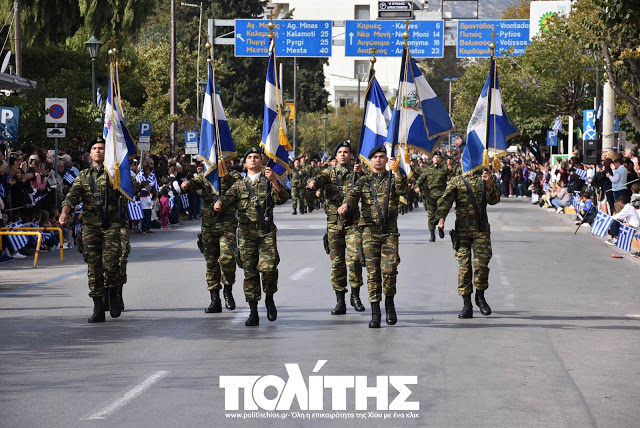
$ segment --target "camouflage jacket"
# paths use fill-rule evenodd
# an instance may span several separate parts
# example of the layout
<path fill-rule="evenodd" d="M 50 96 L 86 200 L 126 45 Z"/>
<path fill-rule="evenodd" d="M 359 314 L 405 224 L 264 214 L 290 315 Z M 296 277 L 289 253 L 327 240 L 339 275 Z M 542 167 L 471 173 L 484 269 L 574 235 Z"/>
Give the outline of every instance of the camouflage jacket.
<path fill-rule="evenodd" d="M 238 209 L 239 224 L 259 223 L 258 213 L 256 208 L 245 183 L 250 184 L 257 198 L 259 203 L 262 207 L 263 216 L 273 219 L 273 210 L 274 206 L 283 204 L 290 198 L 286 188 L 282 185 L 279 193 L 271 186 L 271 203 L 268 214 L 264 210 L 267 192 L 267 180 L 263 171 L 255 183 L 252 184 L 248 176 L 241 180 L 236 181 L 227 191 L 222 198 L 223 210 L 225 205 L 228 205 L 230 209 Z"/>
<path fill-rule="evenodd" d="M 446 218 L 454 202 L 456 203 L 456 229 L 465 228 L 465 225 L 459 226 L 458 223 L 474 221 L 476 217 L 473 205 L 469 199 L 468 191 L 461 175 L 455 177 L 449 182 L 443 195 L 439 200 L 436 214 L 436 218 Z M 466 176 L 469 182 L 478 205 L 479 210 L 483 211 L 487 208 L 481 206 L 483 183 L 480 170 Z M 489 205 L 494 205 L 500 202 L 500 193 L 495 180 L 492 175 L 486 186 L 486 203 Z M 487 230 L 489 230 L 489 226 L 487 221 Z"/>
<path fill-rule="evenodd" d="M 297 167 L 293 167 L 291 170 L 291 177 L 290 175 L 292 187 L 293 186 L 300 187 L 305 185 L 306 181 L 303 175 L 303 170 L 301 166 Z"/>
<path fill-rule="evenodd" d="M 450 172 L 447 166 L 441 164 L 437 165 L 433 164 L 422 169 L 420 176 L 416 179 L 416 186 L 420 188 L 421 193 L 424 195 L 435 195 L 440 196 L 446 189 L 448 179 L 450 178 Z"/>
<path fill-rule="evenodd" d="M 371 173 L 359 178 L 355 185 L 347 195 L 342 203 L 347 203 L 352 211 L 357 209 L 358 201 L 361 201 L 361 212 L 359 224 L 361 227 L 373 225 L 382 226 L 382 220 L 378 213 L 370 188 L 370 182 L 372 183 L 377 195 L 377 199 L 383 216 L 384 215 L 387 186 L 388 172 L 383 173 Z M 406 193 L 407 189 L 407 185 L 405 177 L 398 178 L 392 177 L 391 188 L 389 202 L 388 229 L 393 230 L 397 229 L 397 223 L 399 200 L 400 196 Z"/>
<path fill-rule="evenodd" d="M 302 185 L 307 182 L 308 179 L 313 176 L 311 164 L 307 164 L 303 165 L 301 163 L 300 168 L 300 175 L 303 181 L 302 180 Z"/>
<path fill-rule="evenodd" d="M 91 167 L 81 171 L 68 192 L 62 206 L 74 210 L 77 205 L 83 202 L 82 213 L 82 220 L 84 225 L 102 227 L 102 219 L 106 194 L 107 179 L 107 175 L 103 167 Z M 122 204 L 126 205 L 127 201 L 119 191 L 110 187 L 108 193 L 108 207 L 107 220 L 110 224 L 116 221 L 120 223 L 121 219 L 120 213 L 123 208 Z M 95 195 L 92 183 L 92 176 L 95 183 Z"/>
<path fill-rule="evenodd" d="M 342 203 L 345 195 L 348 195 L 354 187 L 353 180 L 354 172 L 352 168 L 344 167 L 339 165 L 335 168 L 326 168 L 310 180 L 316 180 L 316 189 L 322 189 L 324 194 L 325 200 L 324 208 L 327 215 L 327 219 L 328 223 L 334 224 L 338 223 L 338 219 L 343 225 L 346 219 L 345 216 L 337 216 L 337 210 Z M 353 224 L 358 224 L 360 213 L 356 204 L 355 209 L 351 209 L 350 213 Z M 337 177 L 341 177 L 342 195 L 341 199 L 338 188 Z"/>
<path fill-rule="evenodd" d="M 203 203 L 202 212 L 203 218 L 214 218 L 214 213 L 213 206 L 218 197 L 214 193 L 210 181 L 202 174 L 197 174 L 189 182 L 189 191 L 201 191 L 201 195 Z M 234 170 L 229 170 L 229 175 L 225 177 L 221 178 L 221 193 L 223 196 L 236 181 L 242 180 L 241 174 Z M 235 221 L 235 208 L 229 205 L 224 205 L 217 217 L 223 221 Z"/>

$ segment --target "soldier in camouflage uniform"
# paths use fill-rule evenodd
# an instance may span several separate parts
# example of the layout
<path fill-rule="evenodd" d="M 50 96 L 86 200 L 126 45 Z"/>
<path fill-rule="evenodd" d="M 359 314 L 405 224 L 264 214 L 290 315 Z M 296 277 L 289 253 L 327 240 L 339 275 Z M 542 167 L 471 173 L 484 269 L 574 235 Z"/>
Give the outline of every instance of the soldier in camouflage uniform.
<path fill-rule="evenodd" d="M 493 176 L 486 170 L 477 171 L 465 176 L 460 175 L 452 178 L 438 204 L 437 215 L 439 219 L 438 228 L 443 231 L 445 219 L 454 202 L 456 203 L 456 215 L 455 230 L 452 235 L 452 239 L 456 253 L 455 257 L 459 264 L 458 287 L 458 294 L 463 296 L 464 306 L 458 318 L 473 318 L 473 310 L 470 298 L 475 284 L 476 289 L 475 302 L 484 316 L 491 315 L 491 309 L 484 298 L 484 292 L 488 287 L 489 264 L 492 254 L 490 235 L 490 227 L 486 213 L 486 205 L 496 205 L 500 200 L 500 193 Z M 477 215 L 465 181 L 465 177 L 469 185 L 477 206 Z"/>
<path fill-rule="evenodd" d="M 438 200 L 445 191 L 449 177 L 450 170 L 442 164 L 441 154 L 435 151 L 432 157 L 432 164 L 422 169 L 421 174 L 416 181 L 416 192 L 422 192 L 424 199 L 424 206 L 428 215 L 428 226 L 430 233 L 430 242 L 435 242 L 436 239 L 435 234 L 436 224 L 438 220 L 436 216 L 436 212 Z M 444 231 L 439 229 L 439 235 L 442 240 L 444 237 Z"/>
<path fill-rule="evenodd" d="M 220 290 L 222 287 L 226 310 L 234 310 L 236 306 L 232 293 L 232 288 L 235 282 L 236 265 L 235 256 L 237 244 L 236 232 L 238 223 L 235 213 L 235 206 L 227 205 L 218 213 L 214 213 L 213 206 L 219 197 L 214 193 L 212 184 L 204 174 L 198 174 L 188 181 L 183 182 L 181 186 L 182 190 L 194 192 L 201 196 L 203 201 L 201 235 L 202 249 L 206 264 L 206 276 L 207 288 L 210 292 L 211 304 L 205 309 L 205 313 L 222 313 L 222 308 L 220 296 Z M 234 183 L 242 180 L 241 173 L 229 169 L 228 174 L 220 179 L 221 195 L 225 194 Z"/>
<path fill-rule="evenodd" d="M 63 203 L 59 222 L 64 226 L 69 222 L 76 205 L 83 203 L 82 252 L 84 259 L 88 266 L 88 280 L 90 291 L 89 296 L 94 300 L 94 313 L 88 320 L 88 323 L 105 322 L 105 315 L 102 299 L 106 288 L 108 292 L 110 313 L 113 318 L 120 316 L 122 309 L 118 300 L 119 276 L 119 260 L 121 253 L 121 204 L 127 204 L 119 191 L 111 188 L 107 173 L 103 167 L 105 144 L 103 137 L 94 138 L 89 147 L 93 167 L 82 170 L 74 182 Z"/>
<path fill-rule="evenodd" d="M 336 315 L 346 314 L 345 294 L 347 290 L 347 266 L 349 273 L 349 282 L 351 286 L 351 295 L 350 302 L 357 312 L 361 312 L 365 310 L 360 298 L 360 288 L 363 284 L 362 273 L 362 267 L 359 255 L 362 249 L 362 231 L 358 225 L 359 217 L 359 210 L 357 206 L 345 216 L 336 215 L 338 208 L 342 203 L 345 194 L 349 193 L 354 186 L 354 174 L 359 174 L 361 169 L 358 163 L 351 169 L 352 149 L 349 142 L 343 141 L 336 146 L 335 154 L 338 162 L 337 166 L 333 168 L 325 168 L 308 182 L 308 187 L 313 190 L 319 189 L 324 190 L 325 203 L 324 207 L 327 218 L 327 232 L 330 251 L 329 255 L 332 263 L 331 282 L 336 295 L 337 303 L 331 314 Z"/>
<path fill-rule="evenodd" d="M 394 297 L 396 293 L 396 285 L 397 267 L 400 262 L 398 247 L 399 234 L 397 225 L 399 198 L 407 189 L 406 179 L 399 169 L 393 158 L 388 159 L 386 149 L 379 144 L 370 151 L 369 156 L 372 173 L 361 177 L 346 197 L 338 211 L 339 215 L 345 215 L 348 211 L 357 209 L 357 204 L 361 200 L 362 209 L 359 224 L 363 231 L 363 248 L 367 270 L 367 281 L 370 301 L 372 309 L 372 317 L 369 328 L 379 328 L 381 319 L 380 304 L 383 292 L 385 297 L 386 322 L 390 325 L 397 324 L 397 318 L 394 302 Z M 391 183 L 388 217 L 384 218 L 384 202 L 386 198 L 388 177 L 385 167 L 387 161 L 394 172 L 394 178 Z"/>
<path fill-rule="evenodd" d="M 301 155 L 300 158 L 300 166 L 303 190 L 301 192 L 303 196 L 302 201 L 301 213 L 313 212 L 314 208 L 314 204 L 315 192 L 305 187 L 304 184 L 315 174 L 313 174 L 311 165 L 309 164 L 305 155 Z"/>
<path fill-rule="evenodd" d="M 249 317 L 245 323 L 246 327 L 259 325 L 257 306 L 261 298 L 260 279 L 266 296 L 265 303 L 267 310 L 267 317 L 271 322 L 277 319 L 277 311 L 273 298 L 277 290 L 279 256 L 277 251 L 276 234 L 277 230 L 273 220 L 273 206 L 285 203 L 289 197 L 285 187 L 281 185 L 274 171 L 268 167 L 263 170 L 261 149 L 253 147 L 245 153 L 245 162 L 248 175 L 242 180 L 237 180 L 214 206 L 215 212 L 221 212 L 227 206 L 238 211 L 239 224 L 238 235 L 238 246 L 241 264 L 244 271 L 244 293 L 251 310 Z M 267 181 L 270 182 L 271 192 L 267 209 Z"/>
<path fill-rule="evenodd" d="M 304 179 L 303 178 L 303 172 L 300 163 L 300 159 L 295 159 L 293 165 L 291 172 L 291 184 L 292 188 L 291 190 L 293 211 L 292 215 L 297 215 L 298 200 L 300 203 L 300 213 L 301 215 L 305 213 L 304 206 L 304 200 L 306 192 Z"/>

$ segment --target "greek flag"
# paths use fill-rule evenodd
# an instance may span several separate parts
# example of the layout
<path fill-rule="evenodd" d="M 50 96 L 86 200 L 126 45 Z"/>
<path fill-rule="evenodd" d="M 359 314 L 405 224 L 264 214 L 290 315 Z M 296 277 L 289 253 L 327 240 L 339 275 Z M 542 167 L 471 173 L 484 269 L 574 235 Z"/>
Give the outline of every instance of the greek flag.
<path fill-rule="evenodd" d="M 369 165 L 368 155 L 372 148 L 378 145 L 383 145 L 387 135 L 388 124 L 391 119 L 391 111 L 383 91 L 375 77 L 375 72 L 370 73 L 369 84 L 365 96 L 364 117 L 361 133 L 359 153 L 360 159 Z"/>
<path fill-rule="evenodd" d="M 484 167 L 489 167 L 489 159 L 493 157 L 495 162 L 499 157 L 506 155 L 507 151 L 507 140 L 519 135 L 519 130 L 509 117 L 503 104 L 494 57 L 490 61 L 490 68 L 489 73 L 467 128 L 467 141 L 462 157 L 462 163 L 463 173 L 468 173 Z M 489 106 L 489 97 L 491 102 Z"/>
<path fill-rule="evenodd" d="M 28 241 L 28 236 L 24 235 L 8 235 L 7 238 L 10 246 L 13 252 L 15 252 L 27 245 Z M 13 228 L 23 227 L 22 221 L 19 221 L 8 225 L 7 227 L 11 232 Z"/>
<path fill-rule="evenodd" d="M 587 171 L 583 170 L 585 169 L 575 168 L 574 166 L 574 171 L 581 179 L 586 181 L 587 179 Z"/>
<path fill-rule="evenodd" d="M 269 59 L 265 85 L 265 95 L 264 116 L 261 147 L 263 147 L 265 154 L 271 159 L 270 166 L 277 175 L 283 180 L 290 170 L 288 162 L 288 151 L 293 149 L 286 138 L 286 126 L 280 110 L 280 89 L 278 85 L 275 51 L 275 40 L 271 38 L 269 50 Z"/>
<path fill-rule="evenodd" d="M 602 212 L 598 212 L 591 228 L 591 233 L 600 237 L 604 238 L 606 235 L 614 219 L 610 216 Z"/>
<path fill-rule="evenodd" d="M 573 208 L 577 211 L 575 212 L 579 212 L 580 204 L 580 197 L 577 195 L 573 195 L 572 198 L 572 203 L 571 201 Z"/>
<path fill-rule="evenodd" d="M 102 105 L 103 101 L 101 92 L 99 88 L 97 88 L 96 95 L 96 103 L 99 109 L 102 109 Z"/>
<path fill-rule="evenodd" d="M 130 172 L 129 156 L 135 156 L 137 151 L 126 128 L 126 123 L 122 115 L 122 109 L 118 95 L 117 70 L 116 64 L 112 61 L 109 77 L 109 81 L 108 94 L 105 111 L 103 135 L 105 142 L 105 155 L 104 166 L 109 175 L 112 187 L 118 190 L 130 200 L 133 199 L 134 192 L 133 183 Z"/>
<path fill-rule="evenodd" d="M 449 132 L 453 131 L 454 126 L 445 108 L 432 89 L 421 71 L 410 54 L 409 49 L 405 47 L 403 51 L 398 94 L 389 126 L 389 132 L 386 141 L 391 144 L 405 145 L 405 149 L 409 148 L 425 152 L 430 155 L 434 149 Z"/>
<path fill-rule="evenodd" d="M 69 184 L 72 184 L 76 177 L 69 171 L 68 171 L 64 174 L 63 179 L 64 181 Z"/>
<path fill-rule="evenodd" d="M 205 169 L 205 176 L 209 181 L 216 196 L 220 191 L 220 184 L 219 175 L 226 175 L 226 169 L 224 163 L 224 158 L 231 158 L 237 155 L 235 146 L 224 110 L 222 104 L 217 85 L 215 85 L 212 64 L 208 63 L 209 71 L 204 101 L 201 125 L 199 151 L 198 158 L 203 161 Z"/>
<path fill-rule="evenodd" d="M 562 121 L 561 116 L 558 116 L 555 120 L 554 125 L 553 123 L 552 129 L 553 131 L 560 132 L 562 129 Z"/>
<path fill-rule="evenodd" d="M 182 203 L 183 210 L 184 209 L 189 208 L 189 203 L 188 194 L 184 194 L 180 195 Z"/>
<path fill-rule="evenodd" d="M 151 171 L 148 178 L 145 174 L 143 169 L 135 176 L 136 181 L 140 183 L 146 180 L 149 184 L 150 188 L 155 188 L 158 192 L 159 190 L 158 181 L 154 171 Z"/>
<path fill-rule="evenodd" d="M 631 252 L 631 248 L 633 239 L 634 238 L 635 230 L 631 227 L 625 225 L 621 225 L 618 236 L 616 246 L 624 251 Z"/>
<path fill-rule="evenodd" d="M 144 213 L 140 201 L 129 201 L 128 203 L 128 207 L 129 219 L 132 220 L 140 220 L 144 217 Z"/>
<path fill-rule="evenodd" d="M 411 178 L 412 174 L 412 170 L 409 156 L 406 150 L 406 145 L 396 145 L 394 156 L 396 160 L 396 164 L 400 163 L 399 164 L 399 168 L 405 176 L 406 175 L 407 179 Z M 387 152 L 388 157 L 391 157 L 391 144 L 387 143 L 385 145 Z M 386 168 L 387 172 L 389 170 L 389 166 L 387 164 Z"/>

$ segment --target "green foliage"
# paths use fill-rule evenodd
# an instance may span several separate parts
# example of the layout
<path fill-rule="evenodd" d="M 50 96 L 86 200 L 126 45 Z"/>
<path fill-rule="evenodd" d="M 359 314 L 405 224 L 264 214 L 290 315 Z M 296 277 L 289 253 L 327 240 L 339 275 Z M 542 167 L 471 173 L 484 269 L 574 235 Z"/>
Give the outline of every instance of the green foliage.
<path fill-rule="evenodd" d="M 351 119 L 350 132 L 350 138 L 355 151 L 359 145 L 361 127 L 363 110 L 354 106 L 347 106 L 349 107 L 339 109 L 339 116 L 332 113 L 327 113 L 327 135 L 326 150 L 329 154 L 333 154 L 333 149 L 338 142 L 348 139 L 349 135 L 349 127 L 347 119 Z M 324 152 L 324 112 L 306 112 L 298 114 L 298 135 L 299 137 L 297 155 L 305 154 L 311 157 L 316 157 L 320 158 Z M 290 136 L 292 127 L 290 126 Z"/>
<path fill-rule="evenodd" d="M 243 155 L 246 150 L 252 147 L 259 146 L 262 134 L 262 119 L 257 119 L 246 115 L 242 115 L 237 118 L 229 118 L 228 120 L 236 148 L 239 158 Z"/>

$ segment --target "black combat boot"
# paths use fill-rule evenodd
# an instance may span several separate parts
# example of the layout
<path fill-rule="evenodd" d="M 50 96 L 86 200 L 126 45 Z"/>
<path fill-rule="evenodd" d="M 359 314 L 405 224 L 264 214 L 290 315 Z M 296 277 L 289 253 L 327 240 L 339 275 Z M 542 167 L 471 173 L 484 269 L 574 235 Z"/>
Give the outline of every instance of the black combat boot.
<path fill-rule="evenodd" d="M 463 298 L 464 303 L 463 308 L 459 315 L 458 314 L 458 318 L 462 319 L 473 318 L 473 310 L 471 300 L 471 295 L 464 295 Z"/>
<path fill-rule="evenodd" d="M 224 285 L 223 288 L 223 296 L 225 301 L 225 305 L 226 309 L 232 311 L 236 308 L 236 304 L 234 298 L 232 294 L 232 285 Z"/>
<path fill-rule="evenodd" d="M 395 325 L 397 322 L 397 316 L 394 303 L 394 296 L 385 296 L 385 303 L 386 319 L 386 323 L 389 325 Z"/>
<path fill-rule="evenodd" d="M 381 318 L 380 302 L 372 302 L 371 305 L 372 313 L 372 317 L 370 322 L 369 323 L 369 328 L 380 328 Z"/>
<path fill-rule="evenodd" d="M 300 204 L 300 214 L 303 215 L 306 213 L 306 209 L 303 203 L 301 206 Z"/>
<path fill-rule="evenodd" d="M 249 301 L 250 310 L 250 314 L 248 319 L 245 322 L 245 326 L 258 326 L 259 324 L 258 307 L 258 301 Z"/>
<path fill-rule="evenodd" d="M 275 321 L 277 318 L 277 310 L 274 302 L 273 295 L 274 294 L 267 294 L 265 300 L 265 304 L 267 311 L 267 319 L 270 321 Z"/>
<path fill-rule="evenodd" d="M 93 300 L 94 304 L 94 308 L 93 315 L 88 319 L 88 323 L 92 323 L 105 322 L 105 315 L 103 303 L 103 297 L 94 297 Z"/>
<path fill-rule="evenodd" d="M 213 289 L 215 290 L 210 290 L 211 300 L 210 306 L 205 309 L 205 313 L 218 313 L 222 312 L 221 300 L 220 297 L 219 293 L 220 289 Z"/>
<path fill-rule="evenodd" d="M 432 230 L 430 232 L 430 237 L 429 242 L 434 242 L 436 241 L 435 232 L 436 231 Z"/>
<path fill-rule="evenodd" d="M 438 232 L 440 239 L 444 239 L 445 237 L 444 229 L 442 229 L 438 228 Z"/>
<path fill-rule="evenodd" d="M 118 289 L 114 287 L 110 287 L 108 291 L 109 291 L 109 304 L 110 308 L 109 311 L 112 318 L 117 318 L 121 315 L 122 309 L 119 303 L 118 293 Z"/>
<path fill-rule="evenodd" d="M 353 286 L 351 289 L 350 305 L 351 304 L 357 312 L 361 312 L 365 311 L 365 308 L 362 303 L 360 297 L 360 287 L 354 288 Z"/>
<path fill-rule="evenodd" d="M 476 306 L 478 306 L 482 315 L 486 316 L 491 315 L 492 311 L 490 307 L 486 301 L 484 297 L 484 290 L 476 290 L 475 300 Z"/>
<path fill-rule="evenodd" d="M 108 311 L 110 310 L 109 303 L 109 298 L 108 289 L 105 289 L 105 292 L 102 298 L 102 306 L 104 311 Z"/>
<path fill-rule="evenodd" d="M 345 291 L 335 291 L 336 296 L 337 300 L 337 303 L 335 307 L 331 312 L 331 315 L 341 315 L 346 314 Z"/>
<path fill-rule="evenodd" d="M 297 215 L 297 209 L 294 205 L 293 210 L 292 216 L 293 215 Z"/>

